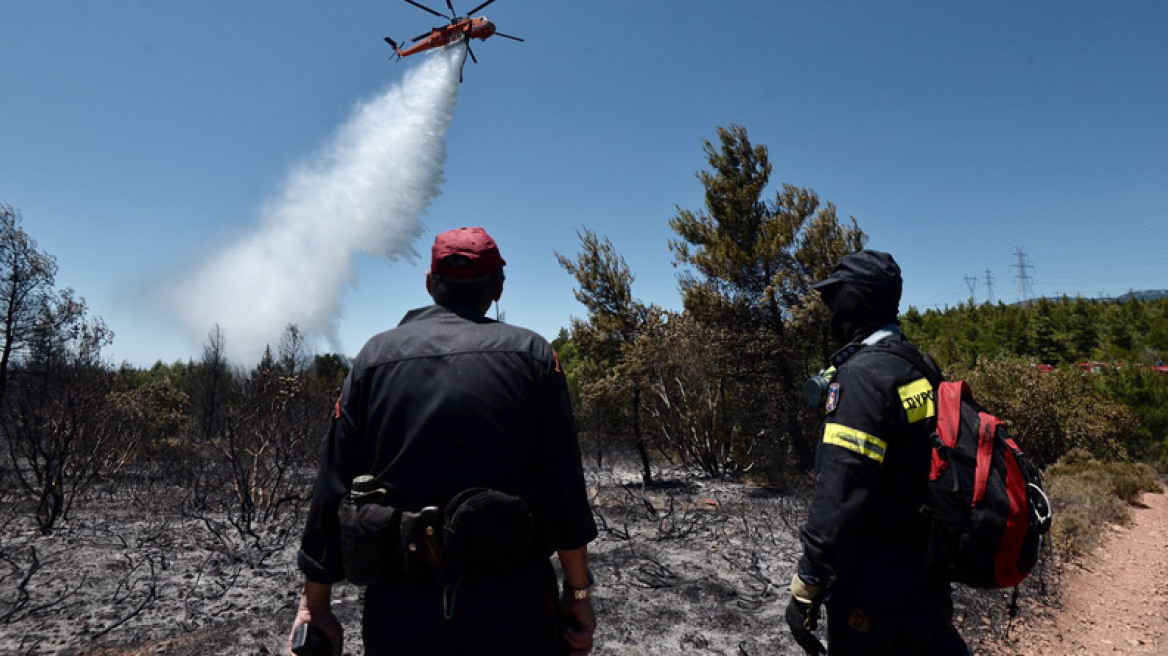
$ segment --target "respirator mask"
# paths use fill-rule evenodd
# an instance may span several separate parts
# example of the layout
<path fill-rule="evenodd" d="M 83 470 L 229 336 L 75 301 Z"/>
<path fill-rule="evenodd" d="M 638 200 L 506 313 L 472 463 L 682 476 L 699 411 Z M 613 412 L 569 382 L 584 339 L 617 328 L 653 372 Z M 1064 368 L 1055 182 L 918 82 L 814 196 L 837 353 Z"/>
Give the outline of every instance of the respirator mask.
<path fill-rule="evenodd" d="M 805 381 L 803 387 L 803 396 L 806 404 L 813 407 L 818 405 L 822 402 L 837 374 L 837 368 L 841 366 L 864 346 L 861 341 L 848 344 L 831 356 L 829 366 L 821 370 L 814 376 Z"/>
<path fill-rule="evenodd" d="M 828 391 L 829 387 L 835 376 L 836 372 L 836 366 L 831 366 L 822 370 L 816 375 L 806 380 L 803 386 L 803 397 L 806 404 L 813 407 L 819 405 Z"/>

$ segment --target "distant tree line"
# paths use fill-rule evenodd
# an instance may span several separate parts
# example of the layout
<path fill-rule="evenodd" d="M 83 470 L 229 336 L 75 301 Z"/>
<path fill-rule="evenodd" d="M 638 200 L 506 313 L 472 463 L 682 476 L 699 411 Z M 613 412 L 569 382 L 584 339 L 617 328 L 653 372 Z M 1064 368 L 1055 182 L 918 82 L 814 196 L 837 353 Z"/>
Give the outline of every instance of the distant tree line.
<path fill-rule="evenodd" d="M 1082 446 L 1098 455 L 1120 455 L 1168 466 L 1168 373 L 1161 371 L 1168 348 L 1168 298 L 1143 301 L 1136 297 L 1103 301 L 1065 297 L 1015 305 L 995 304 L 971 305 L 921 312 L 911 307 L 900 319 L 907 335 L 942 364 L 949 373 L 983 377 L 995 403 L 990 406 L 1017 425 L 1028 427 L 1021 434 L 1042 445 L 1043 462 L 1050 462 L 1071 447 Z M 1054 365 L 1054 371 L 1042 372 L 1037 365 Z"/>
<path fill-rule="evenodd" d="M 902 324 L 914 340 L 943 364 L 976 365 L 978 361 L 1014 357 L 1032 358 L 1036 364 L 1065 365 L 1092 361 L 1130 365 L 1160 365 L 1168 351 L 1168 298 L 1146 301 L 1137 299 L 1100 301 L 1065 296 L 1060 299 L 1043 298 L 1026 304 L 961 304 L 956 307 L 922 312 L 912 307 L 902 316 Z"/>

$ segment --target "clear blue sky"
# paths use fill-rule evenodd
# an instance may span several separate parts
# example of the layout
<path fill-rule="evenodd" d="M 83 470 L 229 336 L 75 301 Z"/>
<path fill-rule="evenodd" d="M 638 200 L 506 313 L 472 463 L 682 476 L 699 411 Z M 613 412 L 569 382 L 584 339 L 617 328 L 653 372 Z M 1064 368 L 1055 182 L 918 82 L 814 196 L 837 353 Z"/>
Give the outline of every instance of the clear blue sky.
<path fill-rule="evenodd" d="M 975 300 L 985 300 L 988 268 L 995 298 L 1011 302 L 1019 297 L 1017 249 L 1025 252 L 1033 294 L 1109 295 L 1168 286 L 1168 3 L 1156 0 L 920 2 L 820 1 L 655 2 L 499 0 L 482 12 L 525 44 L 496 38 L 473 45 L 480 64 L 468 63 L 446 137 L 444 180 L 412 244 L 420 258 L 360 255 L 338 296 L 337 337 L 347 354 L 427 300 L 422 284 L 434 234 L 459 225 L 484 225 L 497 239 L 510 266 L 502 309 L 507 320 L 552 337 L 584 308 L 572 297 L 573 279 L 557 265 L 553 252 L 576 254 L 582 226 L 610 238 L 635 273 L 634 293 L 643 300 L 677 308 L 676 270 L 667 246 L 675 206 L 701 210 L 702 139 L 716 140 L 716 127 L 738 123 L 770 150 L 775 188 L 781 181 L 812 188 L 870 235 L 869 247 L 893 252 L 906 275 L 904 309 L 952 306 L 970 297 L 965 277 L 977 277 Z M 390 63 L 382 36 L 410 39 L 438 20 L 399 0 L 102 3 L 63 1 L 6 3 L 0 9 L 0 200 L 22 211 L 25 229 L 59 262 L 58 285 L 74 288 L 118 335 L 107 355 L 139 365 L 199 357 L 205 330 L 186 327 L 156 301 L 161 281 L 172 279 L 252 234 L 294 170 L 312 160 L 362 102 L 380 94 L 423 64 L 420 57 Z"/>

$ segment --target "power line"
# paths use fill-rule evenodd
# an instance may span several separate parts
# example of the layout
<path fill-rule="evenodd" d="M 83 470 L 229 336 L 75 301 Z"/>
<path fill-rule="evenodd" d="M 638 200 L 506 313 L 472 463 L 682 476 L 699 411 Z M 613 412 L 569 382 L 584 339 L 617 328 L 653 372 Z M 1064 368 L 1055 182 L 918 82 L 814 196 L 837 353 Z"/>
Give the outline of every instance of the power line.
<path fill-rule="evenodd" d="M 1020 299 L 1023 303 L 1028 302 L 1032 295 L 1032 278 L 1029 274 L 1029 270 L 1035 268 L 1027 262 L 1027 254 L 1016 246 L 1015 256 L 1018 263 L 1009 268 L 1018 269 L 1019 273 L 1015 276 L 1015 280 L 1019 282 L 1019 291 Z"/>
<path fill-rule="evenodd" d="M 987 303 L 993 303 L 993 277 L 990 269 L 987 265 L 985 272 L 986 300 Z"/>
<path fill-rule="evenodd" d="M 970 305 L 975 305 L 975 291 L 978 280 L 976 276 L 968 276 L 969 275 L 963 277 L 969 292 L 969 297 Z"/>

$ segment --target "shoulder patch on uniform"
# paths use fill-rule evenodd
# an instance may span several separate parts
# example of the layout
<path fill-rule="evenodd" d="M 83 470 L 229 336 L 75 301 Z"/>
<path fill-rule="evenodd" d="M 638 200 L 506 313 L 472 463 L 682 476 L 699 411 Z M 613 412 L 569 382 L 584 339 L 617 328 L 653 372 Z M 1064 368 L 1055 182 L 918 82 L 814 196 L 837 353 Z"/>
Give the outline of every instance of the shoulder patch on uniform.
<path fill-rule="evenodd" d="M 866 634 L 871 628 L 871 622 L 864 612 L 860 608 L 855 607 L 849 616 L 848 621 L 848 626 L 855 630 Z"/>
<path fill-rule="evenodd" d="M 839 383 L 830 383 L 826 397 L 826 412 L 830 413 L 834 411 L 838 405 L 840 397 L 841 388 Z"/>
<path fill-rule="evenodd" d="M 921 378 L 899 387 L 898 392 L 909 423 L 913 423 L 936 416 L 936 393 L 932 386 L 927 379 Z"/>

